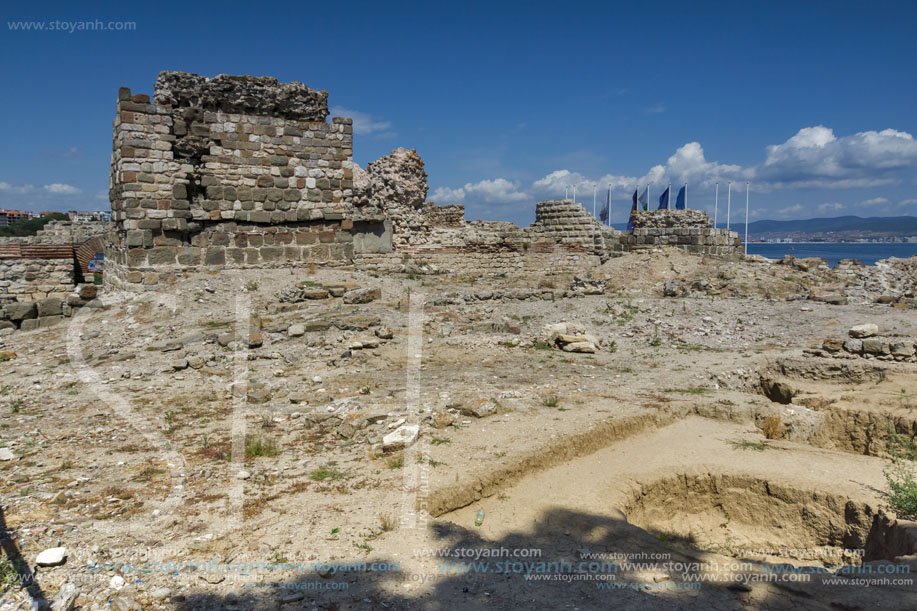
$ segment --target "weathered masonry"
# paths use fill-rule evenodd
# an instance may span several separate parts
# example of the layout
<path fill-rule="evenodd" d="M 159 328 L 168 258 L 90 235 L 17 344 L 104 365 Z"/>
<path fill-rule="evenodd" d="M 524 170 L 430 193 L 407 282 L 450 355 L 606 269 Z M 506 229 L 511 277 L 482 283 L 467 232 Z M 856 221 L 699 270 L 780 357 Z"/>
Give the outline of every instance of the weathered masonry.
<path fill-rule="evenodd" d="M 714 228 L 700 210 L 638 212 L 633 233 L 617 232 L 596 222 L 580 205 L 567 199 L 538 202 L 535 223 L 523 229 L 510 223 L 467 222 L 462 204 L 438 206 L 426 201 L 427 185 L 423 161 L 415 150 L 399 149 L 369 164 L 365 171 L 353 162 L 353 130 L 350 118 L 328 118 L 327 94 L 297 82 L 281 83 L 272 78 L 222 75 L 210 78 L 178 72 L 160 72 L 152 98 L 120 89 L 114 123 L 110 183 L 113 225 L 105 246 L 105 283 L 121 288 L 156 284 L 171 274 L 202 268 L 298 266 L 305 264 L 346 265 L 384 270 L 402 269 L 406 260 L 426 261 L 438 269 L 474 273 L 582 269 L 629 250 L 671 245 L 693 253 L 728 257 L 740 255 L 738 238 L 734 232 Z"/>
<path fill-rule="evenodd" d="M 177 72 L 162 72 L 157 78 L 152 104 L 147 95 L 133 94 L 125 87 L 119 91 L 114 131 L 110 181 L 113 226 L 106 249 L 106 282 L 116 286 L 158 283 L 161 274 L 204 266 L 233 267 L 308 263 L 349 262 L 352 258 L 353 138 L 352 119 L 335 118 L 328 124 L 327 92 L 312 90 L 300 83 L 279 83 L 274 78 L 224 75 L 211 78 Z"/>

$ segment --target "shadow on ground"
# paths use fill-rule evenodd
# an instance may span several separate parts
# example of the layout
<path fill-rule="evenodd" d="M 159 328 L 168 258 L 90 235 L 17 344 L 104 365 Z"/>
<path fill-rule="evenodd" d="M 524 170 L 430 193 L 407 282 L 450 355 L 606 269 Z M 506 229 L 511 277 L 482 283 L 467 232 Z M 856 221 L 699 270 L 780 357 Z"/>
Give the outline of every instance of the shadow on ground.
<path fill-rule="evenodd" d="M 733 559 L 697 551 L 670 539 L 664 542 L 620 517 L 600 516 L 554 508 L 541 516 L 532 532 L 511 534 L 497 541 L 484 540 L 474 531 L 446 522 L 433 522 L 426 545 L 437 548 L 509 549 L 541 549 L 541 558 L 483 557 L 464 566 L 440 559 L 428 561 L 427 587 L 420 588 L 421 575 L 405 570 L 382 573 L 362 571 L 340 572 L 334 575 L 302 574 L 289 581 L 260 581 L 256 587 L 223 597 L 202 592 L 174 601 L 181 611 L 212 609 L 385 609 L 392 610 L 423 609 L 443 610 L 488 608 L 499 609 L 853 609 L 878 608 L 860 605 L 849 588 L 830 589 L 818 583 L 703 583 L 700 587 L 676 573 L 669 576 L 659 567 L 597 569 L 615 578 L 597 579 L 595 574 L 577 575 L 570 572 L 590 572 L 589 565 L 581 565 L 583 553 L 632 554 L 635 562 L 666 562 L 651 555 L 667 553 L 669 562 L 739 562 Z M 895 600 L 915 591 L 867 591 L 875 603 L 884 602 L 883 608 L 906 608 L 910 603 Z M 511 562 L 566 563 L 570 570 L 542 564 L 526 579 L 524 566 Z M 354 562 L 384 562 L 392 559 L 370 555 L 348 559 Z M 408 531 L 395 531 L 385 535 L 407 537 Z"/>

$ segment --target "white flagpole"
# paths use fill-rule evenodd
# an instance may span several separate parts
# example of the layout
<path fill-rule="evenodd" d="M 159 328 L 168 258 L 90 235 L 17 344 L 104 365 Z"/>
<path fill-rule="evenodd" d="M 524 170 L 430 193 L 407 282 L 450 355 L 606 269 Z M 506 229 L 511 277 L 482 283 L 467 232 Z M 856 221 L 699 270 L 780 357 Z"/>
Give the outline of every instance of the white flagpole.
<path fill-rule="evenodd" d="M 727 207 L 727 218 L 726 229 L 729 230 L 730 228 L 730 223 L 731 201 L 731 182 L 728 183 Z"/>
<path fill-rule="evenodd" d="M 568 199 L 568 193 L 569 187 L 565 187 L 565 200 Z"/>
<path fill-rule="evenodd" d="M 745 246 L 745 254 L 747 257 L 748 251 L 748 241 L 749 201 L 749 186 L 750 182 L 746 181 L 746 204 L 745 227 L 745 238 L 744 242 Z"/>
<path fill-rule="evenodd" d="M 719 182 L 715 183 L 715 202 L 714 225 L 714 229 L 717 228 L 717 223 L 718 201 L 718 183 Z"/>
<path fill-rule="evenodd" d="M 607 223 L 610 228 L 611 226 L 611 206 L 612 204 L 611 185 L 609 182 L 608 189 L 609 189 L 608 194 L 608 202 Z"/>

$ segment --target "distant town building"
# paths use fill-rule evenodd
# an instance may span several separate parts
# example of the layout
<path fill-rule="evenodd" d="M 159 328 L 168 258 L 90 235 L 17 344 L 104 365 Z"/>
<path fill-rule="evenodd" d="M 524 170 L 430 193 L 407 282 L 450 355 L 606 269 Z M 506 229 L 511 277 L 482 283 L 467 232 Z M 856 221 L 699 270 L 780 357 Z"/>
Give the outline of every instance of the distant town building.
<path fill-rule="evenodd" d="M 27 219 L 33 218 L 34 214 L 28 211 L 12 210 L 0 210 L 0 226 L 5 226 Z"/>

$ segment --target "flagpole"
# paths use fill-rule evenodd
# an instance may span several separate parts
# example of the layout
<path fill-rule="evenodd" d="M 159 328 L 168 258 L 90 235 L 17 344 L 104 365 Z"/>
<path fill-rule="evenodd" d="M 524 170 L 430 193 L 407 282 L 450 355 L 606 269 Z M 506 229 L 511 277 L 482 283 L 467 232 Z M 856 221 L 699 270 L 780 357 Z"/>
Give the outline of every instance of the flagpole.
<path fill-rule="evenodd" d="M 744 242 L 745 246 L 745 255 L 748 256 L 748 247 L 747 249 L 748 241 L 748 232 L 749 198 L 749 181 L 746 181 L 746 204 L 745 227 L 745 238 Z"/>
<path fill-rule="evenodd" d="M 728 183 L 727 206 L 727 218 L 726 229 L 729 230 L 730 228 L 730 224 L 731 202 L 731 182 Z"/>
<path fill-rule="evenodd" d="M 565 198 L 563 199 L 567 200 L 568 198 L 568 193 L 569 187 L 565 187 Z"/>
<path fill-rule="evenodd" d="M 714 225 L 714 229 L 718 228 L 717 227 L 717 223 L 718 201 L 718 183 L 719 182 L 715 183 L 715 202 Z"/>

